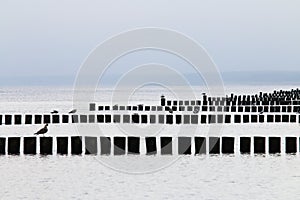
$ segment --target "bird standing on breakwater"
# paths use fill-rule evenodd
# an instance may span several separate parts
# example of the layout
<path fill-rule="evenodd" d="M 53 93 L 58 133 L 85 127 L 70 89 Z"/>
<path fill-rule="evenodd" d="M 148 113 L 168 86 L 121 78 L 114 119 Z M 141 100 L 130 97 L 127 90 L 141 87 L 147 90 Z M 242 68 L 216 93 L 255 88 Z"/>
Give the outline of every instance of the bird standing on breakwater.
<path fill-rule="evenodd" d="M 54 110 L 50 113 L 53 114 L 58 114 L 58 111 L 56 110 Z"/>
<path fill-rule="evenodd" d="M 44 137 L 44 134 L 48 132 L 48 127 L 47 129 L 48 124 L 45 124 L 44 128 L 40 129 L 39 131 L 34 134 L 34 135 L 38 135 L 43 134 Z"/>
<path fill-rule="evenodd" d="M 78 110 L 74 109 L 70 111 L 69 114 L 73 114 L 77 112 L 77 111 Z"/>

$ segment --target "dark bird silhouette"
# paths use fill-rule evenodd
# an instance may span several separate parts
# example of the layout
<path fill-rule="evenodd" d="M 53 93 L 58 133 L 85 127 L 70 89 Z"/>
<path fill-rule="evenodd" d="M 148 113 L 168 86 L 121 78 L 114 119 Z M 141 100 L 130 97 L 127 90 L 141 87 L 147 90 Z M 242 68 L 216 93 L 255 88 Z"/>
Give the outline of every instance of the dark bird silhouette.
<path fill-rule="evenodd" d="M 53 114 L 57 114 L 60 113 L 56 110 L 54 110 L 50 113 Z"/>
<path fill-rule="evenodd" d="M 260 115 L 264 113 L 264 111 L 262 111 L 259 113 Z"/>
<path fill-rule="evenodd" d="M 70 111 L 69 114 L 73 114 L 77 112 L 77 111 L 78 110 L 74 109 Z"/>
<path fill-rule="evenodd" d="M 171 113 L 172 115 L 173 111 L 172 109 L 171 109 L 169 109 L 169 113 Z"/>
<path fill-rule="evenodd" d="M 45 124 L 44 128 L 40 129 L 39 131 L 34 134 L 35 135 L 41 135 L 42 134 L 43 135 L 48 132 L 48 127 L 47 129 L 48 124 Z"/>

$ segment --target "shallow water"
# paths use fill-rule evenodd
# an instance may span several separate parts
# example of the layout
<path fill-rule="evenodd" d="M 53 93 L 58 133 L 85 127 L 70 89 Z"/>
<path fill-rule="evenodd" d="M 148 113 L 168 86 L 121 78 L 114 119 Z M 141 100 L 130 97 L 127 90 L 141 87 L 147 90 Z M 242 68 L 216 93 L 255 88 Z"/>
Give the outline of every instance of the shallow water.
<path fill-rule="evenodd" d="M 203 158 L 194 156 L 184 156 L 172 165 L 155 173 L 136 175 L 121 173 L 110 169 L 100 164 L 99 161 L 92 156 L 79 157 L 75 156 L 71 157 L 50 156 L 50 157 L 27 156 L 15 157 L 0 157 L 0 181 L 1 187 L 0 194 L 2 199 L 94 199 L 104 198 L 133 199 L 145 198 L 150 199 L 237 199 L 297 199 L 300 194 L 299 188 L 300 180 L 300 160 L 298 156 L 278 157 L 250 157 L 246 156 L 238 157 L 207 157 Z M 126 159 L 142 159 L 144 158 L 131 156 Z M 122 159 L 119 157 L 114 157 L 108 159 Z"/>
<path fill-rule="evenodd" d="M 300 194 L 300 160 L 299 155 L 290 156 L 286 155 L 278 156 L 243 156 L 239 155 L 231 156 L 182 156 L 178 159 L 174 156 L 158 156 L 154 157 L 142 156 L 57 156 L 22 156 L 0 156 L 0 199 L 106 199 L 110 198 L 119 199 L 231 199 L 298 199 Z M 49 112 L 53 109 L 58 109 L 62 112 L 66 112 L 72 108 L 72 90 L 63 88 L 1 88 L 0 101 L 1 113 Z M 288 134 L 299 135 L 298 131 L 299 125 L 255 125 L 248 124 L 235 127 L 225 127 L 226 134 L 241 135 L 248 135 L 261 133 L 265 134 L 270 133 L 277 135 L 283 135 Z M 134 174 L 121 172 L 106 166 L 105 162 L 123 163 L 124 159 L 128 162 L 127 168 L 134 169 L 139 167 L 135 163 L 147 163 L 151 159 L 155 162 L 171 159 L 171 163 L 156 171 L 151 173 Z M 14 127 L 0 126 L 0 135 L 24 135 L 30 134 L 40 126 Z M 275 89 L 283 89 L 278 87 L 262 87 L 254 86 L 252 87 L 238 87 L 226 88 L 227 91 L 253 93 L 262 91 L 271 92 Z M 163 91 L 152 92 L 147 90 L 135 95 L 137 101 L 143 100 L 155 104 L 159 103 L 159 96 Z M 68 133 L 72 134 L 73 125 L 67 125 L 63 127 L 51 126 L 51 134 L 59 135 Z M 109 90 L 98 95 L 96 99 L 100 101 L 109 101 Z M 286 89 L 296 88 L 292 86 L 285 86 Z M 148 165 L 151 169 L 151 161 Z"/>

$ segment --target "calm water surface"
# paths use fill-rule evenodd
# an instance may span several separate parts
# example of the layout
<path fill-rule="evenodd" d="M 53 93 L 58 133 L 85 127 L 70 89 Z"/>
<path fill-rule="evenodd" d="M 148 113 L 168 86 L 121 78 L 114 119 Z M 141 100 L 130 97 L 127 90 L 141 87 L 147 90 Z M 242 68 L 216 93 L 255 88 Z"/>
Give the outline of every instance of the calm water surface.
<path fill-rule="evenodd" d="M 152 173 L 146 173 L 137 175 L 119 172 L 105 166 L 98 160 L 107 159 L 118 161 L 125 158 L 133 163 L 138 159 L 142 161 L 147 159 L 146 156 L 121 156 L 117 157 L 81 156 L 43 156 L 0 156 L 0 199 L 120 199 L 212 199 L 300 199 L 300 155 L 288 156 L 205 156 L 182 156 L 170 166 Z M 67 111 L 72 108 L 72 91 L 68 89 L 39 88 L 23 89 L 10 88 L 6 89 L 1 88 L 0 93 L 0 104 L 2 113 L 22 113 L 39 111 L 40 112 L 48 112 L 53 108 Z M 150 91 L 139 94 L 138 98 L 156 103 L 161 91 L 157 92 Z M 249 93 L 261 91 L 262 87 L 248 87 Z M 107 90 L 96 98 L 103 101 L 109 94 Z M 279 87 L 263 87 L 266 92 L 270 92 Z M 234 92 L 244 92 L 245 89 L 236 87 Z M 287 89 L 296 88 L 286 86 Z M 246 130 L 251 132 L 251 127 Z M 0 132 L 6 129 L 0 128 Z M 258 128 L 253 127 L 253 131 Z"/>

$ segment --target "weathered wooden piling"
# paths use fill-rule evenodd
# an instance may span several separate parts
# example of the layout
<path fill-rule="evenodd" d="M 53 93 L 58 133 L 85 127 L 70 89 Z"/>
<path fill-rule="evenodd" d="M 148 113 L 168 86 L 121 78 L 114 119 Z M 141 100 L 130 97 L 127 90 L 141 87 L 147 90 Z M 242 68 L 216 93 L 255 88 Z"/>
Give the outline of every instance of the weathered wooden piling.
<path fill-rule="evenodd" d="M 281 153 L 281 138 L 279 137 L 269 137 L 269 154 L 274 154 Z"/>
<path fill-rule="evenodd" d="M 91 111 L 95 111 L 96 109 L 96 104 L 94 103 L 90 103 L 89 106 L 89 110 Z"/>
<path fill-rule="evenodd" d="M 251 123 L 257 123 L 258 121 L 258 116 L 256 115 L 251 115 Z"/>
<path fill-rule="evenodd" d="M 172 155 L 172 149 L 173 151 L 172 144 L 172 137 L 160 137 L 161 151 L 161 155 Z"/>
<path fill-rule="evenodd" d="M 198 115 L 191 115 L 191 124 L 198 124 Z"/>
<path fill-rule="evenodd" d="M 233 137 L 222 137 L 222 153 L 225 154 L 234 154 L 234 148 L 235 138 Z"/>
<path fill-rule="evenodd" d="M 276 123 L 280 123 L 281 121 L 281 115 L 275 115 L 275 121 Z"/>
<path fill-rule="evenodd" d="M 285 152 L 288 154 L 293 154 L 297 152 L 297 138 L 295 137 L 286 137 L 285 140 L 285 148 L 286 148 Z"/>
<path fill-rule="evenodd" d="M 220 138 L 218 137 L 209 137 L 209 154 L 220 154 Z"/>
<path fill-rule="evenodd" d="M 251 152 L 251 137 L 240 137 L 240 153 L 245 154 L 250 154 Z"/>
<path fill-rule="evenodd" d="M 66 155 L 68 154 L 68 137 L 57 137 L 57 154 Z"/>
<path fill-rule="evenodd" d="M 123 117 L 123 123 L 128 123 L 126 124 L 130 123 L 130 115 L 126 114 L 124 114 Z"/>
<path fill-rule="evenodd" d="M 206 124 L 207 122 L 207 115 L 201 115 L 201 124 Z"/>
<path fill-rule="evenodd" d="M 264 123 L 264 120 L 265 116 L 263 115 L 259 115 L 259 123 Z"/>
<path fill-rule="evenodd" d="M 150 122 L 151 124 L 155 124 L 156 122 L 156 115 L 150 115 Z"/>
<path fill-rule="evenodd" d="M 126 138 L 124 137 L 114 137 L 114 155 L 125 155 L 126 151 L 125 153 L 126 147 Z"/>
<path fill-rule="evenodd" d="M 181 155 L 191 155 L 191 138 L 189 137 L 178 137 L 178 154 Z"/>
<path fill-rule="evenodd" d="M 128 154 L 140 154 L 140 137 L 129 137 L 127 138 L 128 140 Z"/>
<path fill-rule="evenodd" d="M 87 115 L 80 115 L 80 123 L 87 123 Z"/>
<path fill-rule="evenodd" d="M 190 124 L 190 115 L 183 115 L 183 123 L 186 124 Z"/>
<path fill-rule="evenodd" d="M 274 121 L 274 115 L 267 115 L 267 123 L 273 123 Z"/>
<path fill-rule="evenodd" d="M 42 115 L 35 115 L 34 118 L 35 122 L 34 120 L 34 124 L 41 124 L 42 122 Z"/>
<path fill-rule="evenodd" d="M 254 137 L 254 153 L 257 154 L 264 154 L 266 153 L 265 144 L 265 137 Z"/>
<path fill-rule="evenodd" d="M 95 123 L 95 115 L 88 115 L 88 122 L 91 123 Z M 120 121 L 120 114 L 119 116 L 119 123 Z"/>
<path fill-rule="evenodd" d="M 78 123 L 79 122 L 79 118 L 78 115 L 72 115 L 72 123 Z"/>
<path fill-rule="evenodd" d="M 165 119 L 164 115 L 158 115 L 158 120 L 159 124 L 164 124 L 165 123 Z"/>
<path fill-rule="evenodd" d="M 36 137 L 24 137 L 23 145 L 24 149 L 24 153 L 25 155 L 30 154 L 35 155 L 36 153 Z"/>
<path fill-rule="evenodd" d="M 8 140 L 8 154 L 13 155 L 19 155 L 20 153 L 20 137 L 9 137 Z"/>
<path fill-rule="evenodd" d="M 22 123 L 22 115 L 14 115 L 14 124 L 17 125 L 21 125 Z"/>
<path fill-rule="evenodd" d="M 51 137 L 40 137 L 40 154 L 43 155 L 52 155 L 53 153 L 53 138 Z"/>
<path fill-rule="evenodd" d="M 231 115 L 225 115 L 225 123 L 231 123 Z"/>
<path fill-rule="evenodd" d="M 147 137 L 145 138 L 146 144 L 146 154 L 149 155 L 156 155 L 157 153 L 156 137 Z"/>
<path fill-rule="evenodd" d="M 206 154 L 206 138 L 204 137 L 196 137 L 194 138 L 195 142 L 195 153 L 196 155 L 201 154 Z"/>
<path fill-rule="evenodd" d="M 97 115 L 97 123 L 104 123 L 104 115 Z M 128 121 L 128 123 L 129 123 L 129 122 Z"/>
<path fill-rule="evenodd" d="M 250 122 L 249 117 L 249 115 L 243 115 L 243 123 L 249 123 Z"/>
<path fill-rule="evenodd" d="M 72 136 L 71 139 L 71 154 L 74 155 L 81 155 L 82 153 L 82 137 L 80 136 Z"/>
<path fill-rule="evenodd" d="M 173 124 L 173 115 L 166 115 L 166 124 Z"/>
<path fill-rule="evenodd" d="M 32 124 L 32 115 L 25 115 L 25 124 Z"/>
<path fill-rule="evenodd" d="M 224 121 L 224 116 L 222 115 L 217 115 L 217 123 L 223 123 Z"/>
<path fill-rule="evenodd" d="M 121 120 L 120 115 L 113 115 L 113 122 L 116 123 L 120 123 Z"/>
<path fill-rule="evenodd" d="M 93 137 L 87 136 L 85 138 L 85 154 L 89 155 L 90 154 L 97 154 L 98 150 L 97 143 L 97 137 Z"/>
<path fill-rule="evenodd" d="M 105 115 L 105 123 L 111 123 L 112 119 L 111 120 L 111 115 L 107 115 L 109 114 Z"/>
<path fill-rule="evenodd" d="M 296 120 L 297 116 L 295 115 L 290 115 L 290 123 L 296 123 Z"/>
<path fill-rule="evenodd" d="M 62 123 L 69 123 L 69 115 L 62 115 Z"/>
<path fill-rule="evenodd" d="M 12 123 L 12 115 L 5 115 L 5 125 L 11 125 Z"/>
<path fill-rule="evenodd" d="M 44 115 L 43 118 L 43 123 L 46 124 L 47 124 L 51 123 L 51 119 L 50 115 Z"/>
<path fill-rule="evenodd" d="M 241 115 L 234 115 L 234 123 L 241 123 Z"/>
<path fill-rule="evenodd" d="M 58 115 L 52 115 L 52 123 L 56 124 L 59 123 L 60 123 L 60 116 Z"/>
<path fill-rule="evenodd" d="M 288 123 L 289 121 L 289 115 L 282 115 L 282 122 Z"/>
<path fill-rule="evenodd" d="M 212 124 L 216 123 L 216 115 L 208 115 L 208 123 Z"/>
<path fill-rule="evenodd" d="M 146 115 L 141 115 L 141 123 L 148 123 L 148 116 Z"/>
<path fill-rule="evenodd" d="M 6 153 L 6 148 L 5 150 L 6 146 L 6 138 L 0 138 L 0 155 L 5 155 Z"/>
<path fill-rule="evenodd" d="M 111 153 L 111 139 L 112 138 L 108 137 L 101 136 L 100 139 L 100 151 L 101 155 L 110 155 Z"/>
<path fill-rule="evenodd" d="M 139 115 L 137 114 L 133 114 L 132 117 L 132 123 L 139 123 Z"/>

